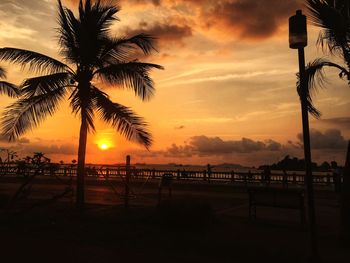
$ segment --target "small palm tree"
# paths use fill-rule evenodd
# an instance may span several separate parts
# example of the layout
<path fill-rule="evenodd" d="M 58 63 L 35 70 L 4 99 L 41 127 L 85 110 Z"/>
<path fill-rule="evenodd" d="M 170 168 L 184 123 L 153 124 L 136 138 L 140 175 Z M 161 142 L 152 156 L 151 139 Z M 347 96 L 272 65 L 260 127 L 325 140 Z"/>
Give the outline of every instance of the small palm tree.
<path fill-rule="evenodd" d="M 95 131 L 93 119 L 95 114 L 103 120 L 111 125 L 128 139 L 133 139 L 148 148 L 153 141 L 144 120 L 131 111 L 131 109 L 110 100 L 109 96 L 96 86 L 98 81 L 121 88 L 127 88 L 133 90 L 137 96 L 144 100 L 150 99 L 154 92 L 154 84 L 148 73 L 152 69 L 163 69 L 159 65 L 139 62 L 133 58 L 135 49 L 140 49 L 146 55 L 150 54 L 154 49 L 152 36 L 141 34 L 128 38 L 118 38 L 110 35 L 110 25 L 118 19 L 116 15 L 120 8 L 108 3 L 103 3 L 99 0 L 93 3 L 89 0 L 80 0 L 77 16 L 58 0 L 58 14 L 60 55 L 64 57 L 66 64 L 53 58 L 32 51 L 13 48 L 0 48 L 0 59 L 19 64 L 23 67 L 27 66 L 30 70 L 44 75 L 26 79 L 21 86 L 21 96 L 19 100 L 5 109 L 2 120 L 3 132 L 10 140 L 14 140 L 24 133 L 40 124 L 47 116 L 55 113 L 59 105 L 69 94 L 70 105 L 74 114 L 79 115 L 81 122 L 79 141 L 77 177 L 77 206 L 82 207 L 84 203 L 84 184 L 86 147 L 88 131 Z"/>
<path fill-rule="evenodd" d="M 0 94 L 5 94 L 10 97 L 17 97 L 19 94 L 19 90 L 17 86 L 11 83 L 4 81 L 0 81 Z M 6 78 L 6 72 L 4 68 L 0 67 L 0 78 Z"/>

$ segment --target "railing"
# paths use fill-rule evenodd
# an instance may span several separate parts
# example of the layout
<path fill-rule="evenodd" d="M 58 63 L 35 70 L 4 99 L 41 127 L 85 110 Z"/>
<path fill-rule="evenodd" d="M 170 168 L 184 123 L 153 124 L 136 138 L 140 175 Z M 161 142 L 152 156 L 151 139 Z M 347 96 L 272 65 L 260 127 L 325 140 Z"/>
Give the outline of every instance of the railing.
<path fill-rule="evenodd" d="M 165 173 L 173 175 L 174 179 L 183 180 L 187 180 L 193 182 L 222 183 L 242 183 L 246 184 L 251 183 L 261 183 L 265 182 L 274 183 L 279 183 L 285 185 L 291 184 L 296 185 L 304 184 L 304 173 L 299 171 L 286 171 L 285 173 L 281 171 L 272 171 L 267 179 L 262 170 L 230 171 L 210 171 L 206 170 L 198 171 L 174 170 L 140 169 L 130 166 L 130 174 L 132 178 L 136 178 L 143 179 L 147 178 L 160 179 Z M 16 164 L 0 164 L 0 177 L 4 176 L 9 177 L 22 177 L 29 176 L 35 173 L 41 176 L 76 177 L 76 165 L 56 164 L 48 164 L 39 169 L 32 165 L 28 164 L 24 166 Z M 124 178 L 126 174 L 126 166 L 117 165 L 111 166 L 86 166 L 86 175 L 90 177 Z M 333 185 L 341 181 L 341 175 L 337 177 L 331 172 L 313 172 L 313 178 L 314 184 L 321 185 Z"/>

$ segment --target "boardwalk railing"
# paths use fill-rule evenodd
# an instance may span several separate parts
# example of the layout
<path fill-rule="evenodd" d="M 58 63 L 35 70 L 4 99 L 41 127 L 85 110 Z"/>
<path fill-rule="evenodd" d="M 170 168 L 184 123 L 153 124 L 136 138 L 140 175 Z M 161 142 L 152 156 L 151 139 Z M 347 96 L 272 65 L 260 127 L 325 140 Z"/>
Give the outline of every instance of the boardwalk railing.
<path fill-rule="evenodd" d="M 178 170 L 142 169 L 131 166 L 130 169 L 131 178 L 142 179 L 159 179 L 165 174 L 172 174 L 174 179 L 181 180 L 186 180 L 194 182 L 223 183 L 233 183 L 279 183 L 285 185 L 294 184 L 292 185 L 304 184 L 304 173 L 299 171 L 287 171 L 285 172 L 272 170 L 268 177 L 262 170 L 228 171 L 218 171 L 204 170 L 200 171 Z M 37 175 L 51 177 L 76 177 L 76 165 L 58 164 L 47 164 L 43 167 L 39 169 L 29 164 L 0 164 L 0 177 L 25 177 L 37 173 Z M 126 175 L 126 166 L 118 165 L 109 165 L 105 166 L 86 166 L 86 176 L 91 177 L 124 178 Z M 326 185 L 331 186 L 341 182 L 341 176 L 331 172 L 314 172 L 313 182 L 317 185 Z"/>

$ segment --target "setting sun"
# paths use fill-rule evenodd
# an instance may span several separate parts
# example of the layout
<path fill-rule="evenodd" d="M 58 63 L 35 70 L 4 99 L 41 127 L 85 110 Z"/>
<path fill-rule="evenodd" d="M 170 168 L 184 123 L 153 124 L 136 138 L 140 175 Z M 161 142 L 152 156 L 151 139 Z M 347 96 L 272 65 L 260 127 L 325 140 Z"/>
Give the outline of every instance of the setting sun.
<path fill-rule="evenodd" d="M 101 150 L 108 150 L 110 148 L 108 144 L 106 143 L 102 143 L 98 145 Z"/>

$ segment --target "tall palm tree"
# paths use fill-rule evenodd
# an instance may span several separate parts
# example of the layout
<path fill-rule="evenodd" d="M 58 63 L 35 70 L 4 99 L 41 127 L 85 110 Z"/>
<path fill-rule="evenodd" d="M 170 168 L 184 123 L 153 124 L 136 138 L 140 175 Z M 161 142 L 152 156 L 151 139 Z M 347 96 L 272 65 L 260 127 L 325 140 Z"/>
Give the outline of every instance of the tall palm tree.
<path fill-rule="evenodd" d="M 308 82 L 308 102 L 310 112 L 319 117 L 319 112 L 312 104 L 312 99 L 310 94 L 317 89 L 317 84 L 324 87 L 325 81 L 324 68 L 329 67 L 336 68 L 339 72 L 339 77 L 346 80 L 350 87 L 350 5 L 349 0 L 306 0 L 306 5 L 310 14 L 312 23 L 316 26 L 322 29 L 317 42 L 325 51 L 336 57 L 340 58 L 343 62 L 341 65 L 323 58 L 319 58 L 308 64 L 306 71 Z M 349 224 L 350 216 L 350 159 L 350 141 L 349 141 L 341 193 L 341 229 L 340 233 L 341 237 L 348 242 L 350 239 L 350 228 Z"/>
<path fill-rule="evenodd" d="M 134 139 L 149 149 L 152 142 L 151 136 L 147 129 L 147 124 L 129 108 L 110 100 L 109 96 L 96 86 L 98 81 L 121 88 L 127 88 L 133 90 L 135 95 L 146 101 L 151 98 L 154 92 L 154 84 L 149 75 L 151 69 L 163 69 L 160 65 L 140 62 L 134 59 L 135 49 L 140 49 L 146 56 L 154 50 L 153 38 L 145 34 L 141 34 L 128 38 L 118 38 L 110 35 L 110 25 L 119 18 L 115 17 L 120 7 L 99 1 L 80 0 L 77 15 L 62 5 L 61 0 L 58 0 L 58 11 L 60 55 L 64 57 L 64 63 L 42 54 L 32 51 L 13 48 L 0 48 L 0 59 L 19 64 L 42 76 L 26 79 L 21 86 L 21 96 L 19 100 L 5 109 L 2 120 L 3 132 L 10 140 L 14 140 L 24 133 L 40 124 L 47 116 L 55 113 L 59 105 L 68 95 L 73 114 L 79 115 L 81 121 L 78 154 L 77 183 L 77 206 L 81 208 L 84 203 L 84 186 L 85 160 L 87 137 L 88 132 L 95 130 L 93 119 L 95 114 L 113 127 L 128 139 Z"/>
<path fill-rule="evenodd" d="M 19 90 L 17 86 L 11 83 L 4 81 L 0 81 L 0 94 L 5 94 L 10 97 L 17 97 L 19 94 Z M 6 78 L 6 72 L 4 68 L 0 67 L 0 78 Z"/>
<path fill-rule="evenodd" d="M 325 52 L 339 58 L 343 61 L 343 64 L 339 64 L 323 58 L 318 58 L 308 64 L 306 71 L 306 76 L 308 80 L 308 91 L 309 109 L 311 113 L 317 117 L 321 114 L 318 110 L 313 107 L 312 102 L 311 94 L 316 91 L 318 86 L 325 86 L 325 79 L 324 68 L 331 67 L 337 69 L 339 72 L 339 77 L 348 81 L 348 85 L 350 85 L 350 7 L 349 0 L 305 0 L 307 9 L 308 9 L 312 24 L 322 29 L 319 35 L 317 43 Z"/>

